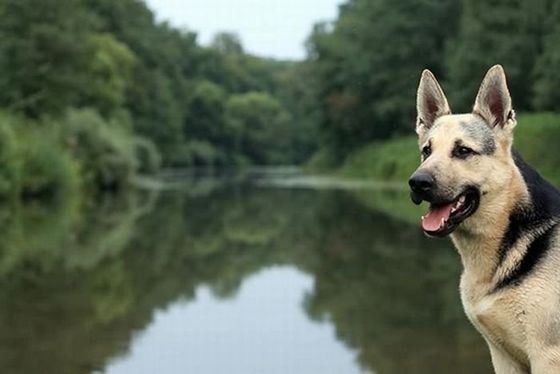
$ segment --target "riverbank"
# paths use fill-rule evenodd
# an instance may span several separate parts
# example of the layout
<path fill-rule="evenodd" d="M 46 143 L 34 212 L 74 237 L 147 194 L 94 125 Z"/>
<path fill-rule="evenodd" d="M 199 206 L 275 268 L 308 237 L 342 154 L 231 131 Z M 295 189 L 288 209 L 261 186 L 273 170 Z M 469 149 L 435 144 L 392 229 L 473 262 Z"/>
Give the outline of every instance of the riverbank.
<path fill-rule="evenodd" d="M 109 120 L 102 118 L 94 109 L 69 110 L 63 117 L 34 120 L 0 110 L 0 200 L 15 202 L 24 199 L 39 197 L 44 198 L 73 195 L 85 192 L 95 193 L 101 190 L 119 190 L 129 185 L 133 177 L 139 173 L 152 173 L 158 170 L 160 161 L 159 154 L 152 143 L 147 139 L 134 135 L 125 121 Z"/>
<path fill-rule="evenodd" d="M 347 179 L 391 182 L 397 186 L 402 186 L 389 195 L 366 189 L 353 191 L 353 195 L 364 205 L 384 212 L 400 220 L 413 224 L 417 224 L 420 217 L 426 209 L 422 206 L 418 207 L 410 202 L 406 188 L 406 181 L 419 164 L 418 146 L 416 137 L 413 135 L 377 143 L 371 143 L 349 154 L 343 163 L 336 168 L 326 169 L 319 164 L 308 165 L 308 171 L 312 173 L 326 174 Z M 518 124 L 515 130 L 515 146 L 527 162 L 537 169 L 544 177 L 557 186 L 560 186 L 560 152 L 555 152 L 560 140 L 560 115 L 551 113 L 532 113 L 518 115 Z"/>
<path fill-rule="evenodd" d="M 351 153 L 338 168 L 329 172 L 345 177 L 371 179 L 405 183 L 410 175 L 417 167 L 419 163 L 419 155 L 416 137 L 412 135 L 379 143 L 371 143 Z M 521 153 L 525 160 L 538 170 L 543 176 L 556 185 L 560 185 L 560 152 L 555 151 L 560 141 L 560 115 L 551 113 L 532 113 L 518 115 L 518 124 L 515 130 L 515 148 Z"/>

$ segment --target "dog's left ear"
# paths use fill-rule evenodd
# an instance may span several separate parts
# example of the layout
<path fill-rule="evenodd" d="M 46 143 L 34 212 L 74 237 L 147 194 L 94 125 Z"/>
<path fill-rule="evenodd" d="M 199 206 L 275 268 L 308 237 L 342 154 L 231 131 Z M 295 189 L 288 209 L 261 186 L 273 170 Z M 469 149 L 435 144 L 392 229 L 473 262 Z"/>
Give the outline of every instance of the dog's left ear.
<path fill-rule="evenodd" d="M 515 127 L 515 114 L 512 107 L 511 97 L 507 85 L 504 69 L 501 65 L 496 65 L 489 69 L 481 85 L 474 105 L 473 112 L 481 117 L 493 128 Z"/>

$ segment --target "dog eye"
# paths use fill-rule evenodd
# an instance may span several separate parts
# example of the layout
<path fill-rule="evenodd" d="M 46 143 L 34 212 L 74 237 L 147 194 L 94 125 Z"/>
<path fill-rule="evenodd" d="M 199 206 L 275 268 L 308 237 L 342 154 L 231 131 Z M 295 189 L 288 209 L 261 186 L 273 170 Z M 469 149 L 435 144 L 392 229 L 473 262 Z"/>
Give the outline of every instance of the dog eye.
<path fill-rule="evenodd" d="M 474 150 L 465 146 L 459 146 L 455 148 L 453 152 L 453 155 L 460 158 L 466 158 L 466 157 L 475 153 Z"/>
<path fill-rule="evenodd" d="M 427 145 L 422 148 L 421 153 L 424 158 L 426 158 L 431 155 L 432 150 L 431 149 L 431 145 Z"/>

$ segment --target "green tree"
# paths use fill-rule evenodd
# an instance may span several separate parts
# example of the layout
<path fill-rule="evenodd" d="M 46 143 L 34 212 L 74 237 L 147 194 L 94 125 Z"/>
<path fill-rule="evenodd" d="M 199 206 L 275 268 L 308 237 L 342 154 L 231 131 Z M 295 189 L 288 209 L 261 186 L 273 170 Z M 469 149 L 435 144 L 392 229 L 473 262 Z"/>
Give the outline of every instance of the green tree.
<path fill-rule="evenodd" d="M 213 39 L 211 44 L 212 48 L 224 54 L 241 54 L 244 52 L 239 36 L 233 33 L 222 32 L 215 35 Z"/>
<path fill-rule="evenodd" d="M 0 105 L 33 117 L 49 114 L 60 114 L 69 106 L 75 104 L 76 93 L 87 83 L 84 68 L 88 54 L 87 36 L 91 25 L 91 18 L 81 6 L 80 0 L 70 0 L 66 1 L 52 0 L 37 1 L 29 0 L 0 0 L 0 7 L 0 61 Z"/>
<path fill-rule="evenodd" d="M 414 117 L 414 98 L 419 74 L 423 68 L 429 67 L 437 73 L 444 71 L 443 54 L 447 40 L 455 33 L 459 2 L 455 0 L 408 0 L 395 2 L 387 0 L 350 0 L 341 7 L 339 17 L 334 24 L 318 24 L 309 42 L 310 61 L 315 65 L 318 101 L 321 109 L 320 125 L 324 143 L 341 158 L 350 149 L 373 139 L 387 138 L 395 133 L 409 131 Z"/>
<path fill-rule="evenodd" d="M 132 51 L 124 44 L 118 41 L 110 34 L 92 34 L 89 39 L 91 46 L 91 56 L 87 67 L 89 84 L 83 89 L 84 103 L 88 106 L 97 108 L 102 114 L 110 114 L 123 108 L 126 98 L 127 89 L 132 77 L 133 69 L 136 62 L 136 57 Z"/>
<path fill-rule="evenodd" d="M 232 95 L 229 99 L 226 106 L 226 115 L 229 125 L 233 132 L 234 146 L 236 153 L 245 155 L 258 164 L 269 164 L 284 160 L 282 153 L 287 148 L 289 115 L 279 102 L 267 93 L 257 92 L 250 92 L 245 94 Z"/>
<path fill-rule="evenodd" d="M 460 31 L 456 41 L 452 43 L 447 64 L 449 72 L 449 87 L 452 109 L 456 111 L 470 110 L 483 75 L 490 66 L 499 63 L 504 66 L 508 76 L 508 83 L 516 108 L 520 110 L 529 110 L 531 105 L 530 97 L 532 82 L 531 74 L 536 59 L 542 48 L 542 36 L 550 26 L 544 21 L 552 3 L 548 0 L 527 1 L 519 0 L 495 0 L 490 2 L 482 0 L 463 0 L 463 7 Z"/>
<path fill-rule="evenodd" d="M 161 151 L 165 163 L 172 158 L 171 153 L 183 142 L 182 125 L 187 115 L 185 108 L 190 87 L 189 81 L 196 75 L 197 65 L 200 55 L 194 34 L 174 29 L 166 23 L 157 23 L 153 14 L 144 2 L 133 0 L 112 1 L 108 0 L 84 0 L 88 7 L 97 17 L 97 32 L 113 35 L 115 39 L 128 47 L 136 57 L 133 71 L 127 85 L 124 108 L 131 113 L 134 129 L 141 135 L 152 140 Z"/>
<path fill-rule="evenodd" d="M 538 57 L 535 63 L 534 73 L 531 78 L 535 79 L 533 103 L 536 110 L 560 110 L 560 92 L 558 88 L 560 85 L 560 71 L 558 67 L 560 63 L 560 3 L 554 2 L 553 8 L 545 19 L 547 19 L 551 30 L 543 36 L 543 52 Z"/>
<path fill-rule="evenodd" d="M 225 131 L 224 124 L 224 113 L 227 95 L 222 87 L 214 83 L 207 81 L 201 81 L 195 87 L 189 102 L 188 110 L 190 115 L 184 125 L 184 134 L 186 139 L 196 139 L 201 140 L 206 139 L 213 143 L 226 145 L 228 135 Z"/>
<path fill-rule="evenodd" d="M 318 120 L 320 115 L 318 102 L 315 93 L 318 82 L 314 79 L 317 75 L 313 74 L 314 65 L 307 61 L 302 62 L 292 63 L 281 68 L 277 68 L 277 83 L 278 88 L 274 95 L 283 105 L 290 114 L 291 119 L 289 122 L 289 149 L 286 154 L 286 162 L 299 164 L 307 161 L 319 145 Z"/>
<path fill-rule="evenodd" d="M 129 95 L 129 107 L 133 116 L 134 129 L 139 134 L 152 140 L 160 149 L 165 160 L 169 159 L 174 146 L 182 142 L 183 104 L 174 93 L 180 83 L 173 80 L 161 70 L 150 70 L 143 68 L 139 68 L 131 85 L 131 91 Z"/>
<path fill-rule="evenodd" d="M 193 32 L 177 29 L 165 22 L 159 22 L 143 0 L 47 0 L 38 2 L 30 0 L 0 0 L 0 89 L 0 107 L 8 112 L 19 112 L 24 120 L 39 119 L 31 122 L 40 126 L 55 124 L 49 130 L 58 131 L 61 124 L 72 122 L 62 130 L 70 132 L 96 127 L 80 124 L 85 117 L 94 118 L 121 133 L 119 139 L 134 145 L 135 162 L 141 165 L 135 170 L 153 170 L 160 152 L 165 165 L 219 165 L 243 162 L 275 162 L 302 161 L 314 143 L 308 140 L 314 127 L 296 97 L 304 84 L 293 77 L 297 64 L 257 57 L 246 53 L 238 36 L 231 33 L 218 33 L 209 48 L 200 46 Z M 232 122 L 226 119 L 228 99 L 256 92 L 263 93 L 265 100 L 256 100 L 259 120 L 237 117 Z M 242 133 L 244 150 L 235 147 L 234 136 L 237 128 L 231 123 L 255 123 L 271 120 L 271 127 L 262 131 L 259 124 L 255 134 Z M 75 154 L 84 169 L 92 167 L 85 158 Z M 84 153 L 98 152 L 94 141 Z M 112 136 L 112 129 L 100 138 L 100 144 Z M 276 142 L 266 138 L 276 131 Z M 96 174 L 96 170 L 89 170 L 82 175 Z M 128 171 L 121 176 L 126 178 L 133 174 Z M 74 115 L 88 112 L 87 116 Z"/>

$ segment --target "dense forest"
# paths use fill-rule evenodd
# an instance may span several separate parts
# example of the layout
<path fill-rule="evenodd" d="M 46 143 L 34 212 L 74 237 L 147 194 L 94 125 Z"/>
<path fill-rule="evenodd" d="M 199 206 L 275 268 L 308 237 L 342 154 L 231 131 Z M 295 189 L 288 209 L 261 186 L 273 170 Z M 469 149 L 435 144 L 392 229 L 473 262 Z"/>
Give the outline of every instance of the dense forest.
<path fill-rule="evenodd" d="M 34 195 L 72 188 L 77 184 L 114 189 L 122 185 L 134 174 L 152 172 L 160 166 L 171 167 L 289 164 L 304 162 L 314 148 L 313 128 L 303 121 L 298 96 L 301 72 L 296 63 L 259 58 L 246 53 L 236 35 L 225 33 L 216 35 L 210 46 L 200 46 L 193 32 L 177 29 L 156 20 L 153 13 L 143 1 L 135 0 L 0 0 L 0 119 L 0 159 L 2 166 L 0 177 L 0 194 Z"/>
<path fill-rule="evenodd" d="M 179 29 L 158 20 L 142 0 L 0 0 L 0 139 L 0 196 L 26 196 L 83 188 L 119 188 L 137 174 L 155 172 L 161 167 L 230 166 L 300 164 L 312 158 L 318 164 L 337 166 L 353 152 L 374 141 L 384 141 L 411 132 L 414 117 L 415 91 L 421 70 L 430 67 L 443 82 L 454 110 L 468 110 L 484 71 L 496 62 L 505 65 L 516 109 L 523 112 L 560 110 L 560 71 L 560 4 L 554 1 L 484 0 L 348 0 L 341 5 L 337 20 L 315 24 L 307 42 L 308 56 L 305 61 L 280 61 L 248 55 L 236 34 L 219 33 L 208 47 L 199 44 L 195 31 Z"/>
<path fill-rule="evenodd" d="M 315 74 L 314 81 L 315 118 L 320 128 L 322 148 L 322 162 L 338 163 L 354 150 L 372 141 L 381 141 L 404 134 L 411 134 L 415 116 L 415 96 L 420 73 L 425 68 L 431 69 L 442 83 L 454 112 L 470 111 L 479 85 L 487 69 L 497 63 L 504 65 L 515 107 L 518 111 L 560 111 L 560 95 L 556 87 L 560 86 L 560 3 L 552 0 L 525 1 L 521 0 L 405 0 L 396 2 L 387 0 L 348 0 L 341 7 L 337 21 L 317 24 L 309 41 L 309 57 L 307 63 Z"/>

